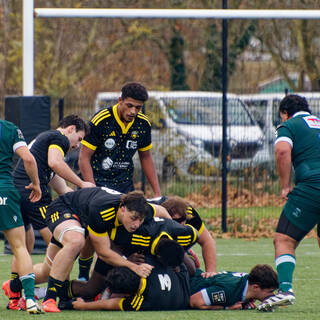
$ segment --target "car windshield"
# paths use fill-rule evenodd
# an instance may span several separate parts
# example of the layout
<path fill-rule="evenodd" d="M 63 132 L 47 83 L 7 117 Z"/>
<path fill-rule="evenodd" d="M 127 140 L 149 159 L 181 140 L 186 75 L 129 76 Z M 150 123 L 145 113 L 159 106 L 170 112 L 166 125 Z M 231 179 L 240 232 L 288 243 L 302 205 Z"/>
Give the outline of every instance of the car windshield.
<path fill-rule="evenodd" d="M 207 125 L 222 125 L 222 98 L 182 97 L 180 98 L 163 98 L 163 100 L 170 116 L 175 122 L 180 124 Z M 228 99 L 228 125 L 240 125 L 247 126 L 253 125 L 253 122 L 248 112 L 238 99 Z"/>

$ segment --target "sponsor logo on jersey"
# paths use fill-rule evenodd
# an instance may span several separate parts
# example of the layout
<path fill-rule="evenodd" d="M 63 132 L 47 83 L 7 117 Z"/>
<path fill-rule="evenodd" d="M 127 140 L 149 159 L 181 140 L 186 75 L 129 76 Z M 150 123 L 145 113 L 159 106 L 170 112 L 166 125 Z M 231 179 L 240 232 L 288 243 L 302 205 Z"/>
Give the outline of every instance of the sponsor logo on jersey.
<path fill-rule="evenodd" d="M 225 292 L 223 291 L 220 291 L 212 293 L 212 299 L 213 303 L 222 303 L 226 302 Z"/>
<path fill-rule="evenodd" d="M 314 116 L 310 115 L 310 116 L 303 117 L 304 120 L 310 128 L 313 128 L 320 129 L 320 119 Z"/>
<path fill-rule="evenodd" d="M 66 213 L 63 215 L 65 219 L 70 219 L 72 215 L 70 213 Z"/>
<path fill-rule="evenodd" d="M 113 131 L 112 131 L 109 136 L 116 136 L 115 132 Z"/>
<path fill-rule="evenodd" d="M 131 135 L 132 139 L 136 139 L 138 136 L 138 132 L 136 131 L 132 131 Z"/>
<path fill-rule="evenodd" d="M 138 145 L 137 141 L 128 140 L 126 144 L 126 148 L 129 149 L 137 149 L 137 143 Z"/>
<path fill-rule="evenodd" d="M 110 150 L 114 148 L 116 144 L 115 140 L 111 138 L 108 138 L 105 142 L 104 144 L 106 148 Z"/>
<path fill-rule="evenodd" d="M 128 162 L 114 162 L 113 167 L 119 169 L 124 169 L 128 168 L 128 167 L 130 163 Z"/>
<path fill-rule="evenodd" d="M 16 223 L 18 219 L 18 217 L 16 215 L 14 217 L 13 215 L 13 219 Z"/>
<path fill-rule="evenodd" d="M 19 139 L 24 139 L 24 136 L 21 130 L 19 129 L 17 129 L 17 131 Z"/>
<path fill-rule="evenodd" d="M 105 170 L 107 170 L 111 168 L 113 164 L 113 160 L 110 158 L 109 157 L 105 158 L 102 162 L 102 168 Z"/>

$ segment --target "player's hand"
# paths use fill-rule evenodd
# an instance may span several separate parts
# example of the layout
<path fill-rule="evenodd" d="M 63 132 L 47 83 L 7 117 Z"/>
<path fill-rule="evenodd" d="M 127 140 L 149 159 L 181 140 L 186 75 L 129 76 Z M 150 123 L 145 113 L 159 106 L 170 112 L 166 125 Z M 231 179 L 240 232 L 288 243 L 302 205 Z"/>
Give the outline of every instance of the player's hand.
<path fill-rule="evenodd" d="M 288 188 L 282 188 L 281 193 L 282 198 L 285 198 L 283 199 L 288 200 L 288 195 L 291 191 L 291 188 L 287 187 Z"/>
<path fill-rule="evenodd" d="M 136 273 L 141 277 L 146 278 L 150 275 L 151 272 L 154 267 L 151 265 L 144 263 L 143 263 L 139 265 L 134 264 L 134 266 L 132 270 Z"/>
<path fill-rule="evenodd" d="M 242 304 L 242 309 L 246 310 L 255 309 L 256 309 L 256 303 L 255 305 L 254 300 L 250 299 L 252 300 L 247 301 Z"/>
<path fill-rule="evenodd" d="M 31 190 L 31 192 L 29 196 L 29 200 L 32 202 L 36 202 L 40 200 L 42 195 L 42 190 L 41 192 L 40 186 L 39 184 L 35 185 L 32 183 L 31 183 L 27 186 L 25 186 L 25 189 Z"/>
<path fill-rule="evenodd" d="M 238 302 L 233 305 L 226 308 L 226 309 L 231 310 L 241 310 L 242 308 L 242 302 L 240 301 Z"/>
<path fill-rule="evenodd" d="M 80 310 L 84 310 L 85 308 L 86 302 L 81 298 L 77 298 L 76 301 L 74 301 L 72 302 L 74 309 Z"/>
<path fill-rule="evenodd" d="M 204 278 L 208 278 L 213 276 L 217 274 L 217 272 L 203 272 L 202 274 L 201 272 L 201 277 Z"/>
<path fill-rule="evenodd" d="M 80 187 L 81 188 L 90 188 L 95 187 L 97 186 L 93 183 L 87 181 L 83 181 Z"/>
<path fill-rule="evenodd" d="M 144 255 L 142 255 L 144 254 L 134 253 L 130 255 L 127 259 L 132 262 L 139 265 L 145 262 Z"/>

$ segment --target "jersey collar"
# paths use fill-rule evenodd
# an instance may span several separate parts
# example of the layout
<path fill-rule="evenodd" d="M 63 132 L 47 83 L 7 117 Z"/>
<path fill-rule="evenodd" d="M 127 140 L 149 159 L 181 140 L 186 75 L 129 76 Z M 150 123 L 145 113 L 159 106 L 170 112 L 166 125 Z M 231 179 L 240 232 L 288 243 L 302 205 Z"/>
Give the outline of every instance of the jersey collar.
<path fill-rule="evenodd" d="M 299 111 L 295 113 L 294 113 L 292 117 L 295 117 L 301 115 L 310 115 L 310 113 L 306 111 Z"/>
<path fill-rule="evenodd" d="M 115 118 L 115 119 L 121 128 L 122 129 L 122 133 L 125 134 L 126 134 L 134 122 L 135 119 L 133 119 L 126 127 L 125 125 L 120 119 L 118 114 L 117 109 L 119 105 L 119 103 L 117 104 L 112 107 L 113 114 Z"/>

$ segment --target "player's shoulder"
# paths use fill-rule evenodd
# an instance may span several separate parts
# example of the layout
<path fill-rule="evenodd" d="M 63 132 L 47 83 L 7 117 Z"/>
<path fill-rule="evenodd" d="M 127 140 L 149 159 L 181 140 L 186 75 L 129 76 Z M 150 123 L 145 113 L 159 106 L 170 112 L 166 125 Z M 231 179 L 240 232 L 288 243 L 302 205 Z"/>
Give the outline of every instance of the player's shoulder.
<path fill-rule="evenodd" d="M 146 125 L 150 126 L 151 128 L 151 123 L 149 119 L 146 115 L 141 112 L 138 112 L 137 116 L 137 120 L 140 121 Z"/>
<path fill-rule="evenodd" d="M 112 107 L 110 107 L 102 109 L 96 113 L 95 114 L 91 119 L 89 123 L 94 126 L 102 125 L 113 119 L 113 116 Z"/>

